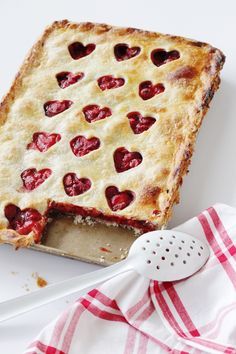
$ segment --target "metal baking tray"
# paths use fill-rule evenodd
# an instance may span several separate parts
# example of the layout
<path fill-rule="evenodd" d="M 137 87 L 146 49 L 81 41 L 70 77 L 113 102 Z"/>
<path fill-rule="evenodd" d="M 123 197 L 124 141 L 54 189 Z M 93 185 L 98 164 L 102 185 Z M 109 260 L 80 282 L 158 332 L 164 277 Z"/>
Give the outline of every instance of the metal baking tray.
<path fill-rule="evenodd" d="M 35 250 L 87 262 L 103 265 L 110 265 L 126 258 L 130 247 L 136 237 L 133 231 L 119 227 L 109 226 L 103 224 L 97 223 L 90 225 L 75 223 L 73 218 L 64 217 L 60 218 L 54 219 L 49 225 L 40 245 L 34 245 L 30 247 Z"/>

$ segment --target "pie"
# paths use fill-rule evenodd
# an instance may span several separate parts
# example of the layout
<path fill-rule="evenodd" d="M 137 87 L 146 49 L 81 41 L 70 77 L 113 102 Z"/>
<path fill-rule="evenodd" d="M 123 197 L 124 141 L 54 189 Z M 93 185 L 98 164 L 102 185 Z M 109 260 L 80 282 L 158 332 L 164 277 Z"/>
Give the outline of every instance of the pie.
<path fill-rule="evenodd" d="M 0 238 L 2 242 L 14 243 L 17 247 L 40 242 L 47 223 L 57 215 L 72 215 L 82 222 L 103 222 L 109 225 L 128 227 L 139 233 L 145 232 L 163 227 L 171 215 L 173 204 L 177 202 L 180 185 L 189 165 L 197 132 L 211 100 L 219 85 L 219 74 L 225 58 L 221 51 L 207 44 L 188 39 L 130 28 L 119 28 L 101 24 L 86 23 L 76 24 L 64 20 L 51 25 L 35 45 L 20 70 L 10 90 L 1 103 L 0 118 Z"/>

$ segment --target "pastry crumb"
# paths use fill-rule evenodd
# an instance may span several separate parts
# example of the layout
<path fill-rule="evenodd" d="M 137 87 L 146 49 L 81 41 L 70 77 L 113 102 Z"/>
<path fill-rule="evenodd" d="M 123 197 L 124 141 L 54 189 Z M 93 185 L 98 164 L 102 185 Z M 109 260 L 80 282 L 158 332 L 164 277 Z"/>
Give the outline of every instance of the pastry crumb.
<path fill-rule="evenodd" d="M 100 261 L 102 263 L 106 262 L 105 261 L 105 257 L 104 256 L 100 256 L 99 262 Z"/>
<path fill-rule="evenodd" d="M 43 278 L 39 276 L 38 275 L 37 282 L 37 286 L 41 288 L 47 286 L 48 284 L 48 282 Z"/>
<path fill-rule="evenodd" d="M 33 271 L 32 276 L 36 281 L 37 286 L 41 288 L 47 286 L 48 284 L 48 283 L 43 277 L 39 276 L 40 275 L 36 272 L 34 272 Z"/>
<path fill-rule="evenodd" d="M 22 287 L 25 291 L 29 292 L 30 290 L 28 284 L 27 283 L 22 286 Z"/>

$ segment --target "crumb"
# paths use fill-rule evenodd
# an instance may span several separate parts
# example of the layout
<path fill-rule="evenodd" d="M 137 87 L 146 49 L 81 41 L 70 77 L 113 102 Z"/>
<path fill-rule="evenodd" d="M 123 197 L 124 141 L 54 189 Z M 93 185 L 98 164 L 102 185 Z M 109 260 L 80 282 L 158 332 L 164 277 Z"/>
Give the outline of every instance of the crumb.
<path fill-rule="evenodd" d="M 121 254 L 120 259 L 122 259 L 122 260 L 126 258 L 126 255 L 125 254 Z"/>
<path fill-rule="evenodd" d="M 13 271 L 11 271 L 12 276 L 13 275 L 15 275 L 19 274 L 19 272 Z"/>
<path fill-rule="evenodd" d="M 45 279 L 40 276 L 39 275 L 37 272 L 33 272 L 32 275 L 32 277 L 36 280 L 37 286 L 41 288 L 47 286 L 48 284 L 48 283 Z"/>
<path fill-rule="evenodd" d="M 112 253 L 112 251 L 104 247 L 100 247 L 100 249 L 99 247 L 100 251 L 110 253 Z"/>
<path fill-rule="evenodd" d="M 127 257 L 128 253 L 129 252 L 127 248 L 122 249 L 123 251 L 122 255 L 121 253 L 120 259 L 125 259 Z"/>
<path fill-rule="evenodd" d="M 100 262 L 103 263 L 104 263 L 105 259 L 105 257 L 104 256 L 100 256 Z"/>
<path fill-rule="evenodd" d="M 39 276 L 37 278 L 37 286 L 41 288 L 47 286 L 48 284 L 48 282 L 43 278 Z"/>
<path fill-rule="evenodd" d="M 22 287 L 25 291 L 29 292 L 30 290 L 27 283 L 22 286 Z"/>

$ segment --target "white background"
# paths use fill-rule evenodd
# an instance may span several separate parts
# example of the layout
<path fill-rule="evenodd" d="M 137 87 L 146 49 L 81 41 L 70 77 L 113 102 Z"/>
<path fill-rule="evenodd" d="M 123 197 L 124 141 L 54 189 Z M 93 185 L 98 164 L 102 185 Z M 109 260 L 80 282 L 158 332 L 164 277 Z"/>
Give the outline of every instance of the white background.
<path fill-rule="evenodd" d="M 227 60 L 222 75 L 222 83 L 219 91 L 215 96 L 199 135 L 189 175 L 185 179 L 181 194 L 181 204 L 175 208 L 171 226 L 176 225 L 216 202 L 223 202 L 236 206 L 236 89 L 236 12 L 235 1 L 225 0 L 218 1 L 204 0 L 193 1 L 187 0 L 171 0 L 167 1 L 151 0 L 142 1 L 136 0 L 83 0 L 43 0 L 39 1 L 27 0 L 0 0 L 0 92 L 1 96 L 8 90 L 10 83 L 29 49 L 46 26 L 53 21 L 66 18 L 75 21 L 89 21 L 102 22 L 115 25 L 135 27 L 185 36 L 210 43 L 219 48 L 226 54 Z M 0 301 L 22 294 L 26 293 L 25 284 L 32 290 L 36 289 L 35 281 L 31 276 L 32 272 L 38 272 L 51 283 L 93 270 L 99 267 L 57 257 L 41 254 L 27 250 L 21 250 L 15 253 L 10 246 L 0 246 Z M 42 328 L 47 323 L 63 310 L 77 295 L 57 302 L 16 319 L 0 324 L 0 354 L 21 354 L 25 347 Z"/>

